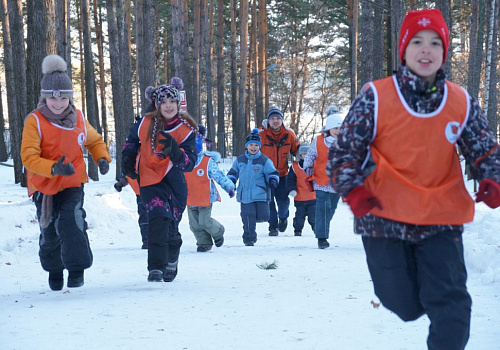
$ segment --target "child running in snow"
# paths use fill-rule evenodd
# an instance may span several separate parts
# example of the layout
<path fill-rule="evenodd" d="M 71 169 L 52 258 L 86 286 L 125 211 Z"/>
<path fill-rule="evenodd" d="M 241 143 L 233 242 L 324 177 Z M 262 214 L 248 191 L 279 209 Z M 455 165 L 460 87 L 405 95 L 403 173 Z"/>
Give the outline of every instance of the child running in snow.
<path fill-rule="evenodd" d="M 298 151 L 298 160 L 294 161 L 290 167 L 287 177 L 287 191 L 290 196 L 294 198 L 295 214 L 293 219 L 294 235 L 297 236 L 301 236 L 305 221 L 307 219 L 314 233 L 315 224 L 316 206 L 316 193 L 310 190 L 308 185 L 306 183 L 308 175 L 305 172 L 303 166 L 305 156 L 310 148 L 310 144 L 304 142 L 300 144 Z"/>
<path fill-rule="evenodd" d="M 271 189 L 277 187 L 279 182 L 279 173 L 275 168 L 272 161 L 266 156 L 260 152 L 261 140 L 258 129 L 253 129 L 246 139 L 246 152 L 238 157 L 234 162 L 228 174 L 229 179 L 235 184 L 238 180 L 237 195 L 237 201 L 241 203 L 241 209 L 240 213 L 243 224 L 243 241 L 246 246 L 252 246 L 257 242 L 256 222 L 265 222 L 269 220 L 269 204 L 271 196 Z"/>
<path fill-rule="evenodd" d="M 122 152 L 122 170 L 125 175 L 134 178 L 138 178 L 142 200 L 147 209 L 148 223 L 148 282 L 170 282 L 174 280 L 178 271 L 178 262 L 182 238 L 178 226 L 186 206 L 187 196 L 187 189 L 184 173 L 192 170 L 196 160 L 196 139 L 197 125 L 187 113 L 180 113 L 180 91 L 184 87 L 181 78 L 174 77 L 169 85 L 161 85 L 155 89 L 152 85 L 146 89 L 146 97 L 155 104 L 156 110 L 145 115 L 139 123 L 135 123 L 131 128 Z M 135 168 L 138 153 L 139 157 L 137 172 Z"/>
<path fill-rule="evenodd" d="M 104 175 L 108 172 L 111 159 L 102 138 L 84 117 L 81 111 L 74 107 L 72 83 L 67 72 L 67 63 L 59 55 L 49 55 L 44 58 L 42 65 L 41 95 L 37 108 L 26 117 L 22 136 L 21 153 L 22 162 L 27 171 L 28 192 L 29 196 L 33 195 L 40 227 L 39 255 L 42 268 L 49 272 L 49 287 L 53 290 L 62 290 L 64 283 L 63 269 L 69 270 L 67 283 L 67 287 L 81 287 L 84 283 L 84 270 L 92 266 L 93 258 L 87 233 L 86 213 L 83 208 L 84 198 L 84 183 L 88 182 L 85 162 L 82 151 L 82 146 L 88 149 L 93 159 L 97 160 L 100 173 Z"/>
<path fill-rule="evenodd" d="M 318 241 L 318 249 L 324 249 L 329 247 L 328 241 L 330 229 L 330 223 L 336 210 L 340 196 L 335 191 L 331 185 L 330 180 L 326 172 L 329 148 L 336 142 L 338 133 L 343 120 L 338 113 L 338 108 L 332 105 L 325 111 L 327 115 L 326 123 L 320 135 L 315 138 L 304 160 L 303 167 L 309 176 L 308 180 L 312 181 L 316 196 L 315 235 Z"/>
<path fill-rule="evenodd" d="M 401 25 L 399 52 L 402 64 L 395 75 L 366 84 L 351 106 L 340 132 L 337 146 L 331 149 L 331 162 L 328 169 L 335 188 L 346 200 L 355 216 L 354 231 L 361 235 L 375 292 L 383 305 L 395 313 L 404 321 L 412 321 L 427 313 L 430 323 L 427 345 L 429 349 L 463 350 L 466 346 L 470 331 L 471 299 L 466 286 L 467 273 L 464 259 L 462 235 L 465 223 L 472 222 L 474 215 L 474 202 L 466 188 L 456 147 L 460 149 L 474 178 L 480 182 L 475 202 L 483 202 L 492 208 L 500 207 L 500 148 L 477 101 L 461 87 L 446 80 L 442 65 L 446 60 L 449 43 L 449 31 L 441 12 L 436 9 L 408 12 Z"/>
<path fill-rule="evenodd" d="M 205 135 L 206 129 L 203 125 L 198 125 L 199 134 L 197 137 L 197 151 L 198 155 L 195 167 L 191 172 L 185 174 L 188 190 L 188 195 L 187 200 L 189 224 L 190 228 L 196 239 L 198 252 L 206 252 L 212 249 L 213 243 L 217 247 L 221 247 L 224 242 L 224 234 L 225 230 L 224 226 L 212 217 L 212 203 L 222 200 L 214 182 L 216 182 L 228 193 L 230 198 L 234 197 L 235 193 L 235 185 L 220 169 L 218 164 L 222 156 L 216 151 L 202 151 L 203 143 L 202 139 Z"/>

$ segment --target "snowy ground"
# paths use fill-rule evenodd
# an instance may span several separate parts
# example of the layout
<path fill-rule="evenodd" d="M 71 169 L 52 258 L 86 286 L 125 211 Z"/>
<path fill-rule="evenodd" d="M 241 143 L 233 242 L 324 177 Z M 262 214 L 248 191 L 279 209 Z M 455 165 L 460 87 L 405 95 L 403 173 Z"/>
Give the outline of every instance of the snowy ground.
<path fill-rule="evenodd" d="M 241 243 L 242 226 L 239 215 L 239 205 L 223 193 L 223 201 L 214 205 L 213 216 L 226 226 L 225 245 L 206 253 L 197 253 L 194 237 L 189 229 L 186 213 L 181 225 L 184 242 L 181 252 L 178 277 L 171 283 L 147 283 L 146 250 L 141 250 L 134 194 L 128 186 L 119 194 L 114 189 L 114 167 L 113 163 L 110 172 L 99 181 L 87 184 L 85 201 L 94 265 L 85 272 L 85 285 L 81 288 L 50 291 L 47 281 L 48 274 L 42 270 L 38 258 L 38 225 L 35 219 L 35 207 L 26 194 L 26 189 L 14 184 L 12 168 L 0 165 L 0 349 L 7 349 L 182 349 L 346 349 L 395 349 L 402 350 L 425 349 L 428 323 L 426 316 L 406 324 L 383 307 L 375 308 L 370 303 L 375 300 L 360 239 L 352 233 L 352 215 L 345 204 L 340 204 L 331 224 L 331 249 L 319 250 L 310 227 L 306 226 L 302 237 L 294 237 L 291 225 L 294 209 L 292 204 L 290 223 L 286 232 L 274 237 L 267 237 L 267 224 L 258 224 L 258 241 L 255 247 L 246 247 Z M 500 349 L 500 209 L 492 210 L 479 203 L 474 223 L 468 225 L 464 237 L 466 259 L 469 271 L 469 288 L 473 301 L 471 336 L 467 350 Z M 275 262 L 279 268 L 265 271 L 256 265 Z M 229 169 L 229 162 L 220 165 L 224 169 Z"/>

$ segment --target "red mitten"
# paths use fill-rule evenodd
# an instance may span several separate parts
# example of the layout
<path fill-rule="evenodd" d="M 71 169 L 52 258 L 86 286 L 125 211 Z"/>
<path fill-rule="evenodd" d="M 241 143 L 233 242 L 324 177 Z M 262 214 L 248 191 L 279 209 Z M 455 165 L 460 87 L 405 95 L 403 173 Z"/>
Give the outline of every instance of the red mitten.
<path fill-rule="evenodd" d="M 363 186 L 358 186 L 351 190 L 346 197 L 346 201 L 349 205 L 355 217 L 360 217 L 364 216 L 372 209 L 376 207 L 380 209 L 383 209 L 377 197 L 376 197 L 369 191 Z"/>
<path fill-rule="evenodd" d="M 500 184 L 493 180 L 489 179 L 485 179 L 480 182 L 478 191 L 476 194 L 476 203 L 483 202 L 489 206 L 489 207 L 494 209 L 500 206 Z"/>

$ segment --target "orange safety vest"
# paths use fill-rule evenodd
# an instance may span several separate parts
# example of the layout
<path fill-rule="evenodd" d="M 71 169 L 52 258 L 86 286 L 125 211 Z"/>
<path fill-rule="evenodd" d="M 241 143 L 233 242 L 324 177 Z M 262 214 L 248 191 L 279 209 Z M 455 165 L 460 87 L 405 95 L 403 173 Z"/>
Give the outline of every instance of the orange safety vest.
<path fill-rule="evenodd" d="M 315 180 L 317 184 L 322 186 L 326 186 L 330 184 L 330 179 L 327 174 L 326 171 L 328 160 L 329 147 L 325 144 L 325 138 L 323 134 L 322 134 L 317 137 L 316 143 L 317 157 L 314 163 L 314 174 L 309 178 Z"/>
<path fill-rule="evenodd" d="M 83 158 L 82 147 L 87 138 L 87 132 L 83 115 L 81 111 L 77 110 L 76 126 L 69 128 L 63 127 L 52 123 L 47 120 L 38 109 L 32 112 L 38 123 L 41 145 L 40 143 L 41 152 L 40 157 L 57 161 L 64 155 L 66 156 L 65 163 L 70 162 L 74 165 L 75 172 L 72 176 L 56 176 L 50 178 L 27 171 L 28 195 L 31 196 L 37 190 L 47 195 L 53 195 L 67 188 L 80 187 L 82 183 L 82 178 L 85 174 L 85 162 Z M 89 178 L 85 176 L 87 183 Z"/>
<path fill-rule="evenodd" d="M 143 187 L 159 183 L 172 168 L 173 164 L 168 157 L 162 158 L 156 155 L 153 151 L 150 140 L 148 137 L 149 126 L 152 121 L 152 118 L 145 117 L 141 123 L 138 132 L 141 145 L 139 156 L 139 174 L 141 187 Z M 171 130 L 164 130 L 168 133 L 176 140 L 179 145 L 187 139 L 192 132 L 190 128 L 184 124 L 181 123 Z M 160 154 L 163 147 L 159 142 L 155 149 Z M 164 138 L 164 135 L 158 134 L 158 138 Z"/>
<path fill-rule="evenodd" d="M 210 189 L 213 179 L 210 179 L 208 173 L 208 164 L 211 157 L 205 154 L 199 164 L 190 172 L 186 173 L 185 174 L 188 192 L 187 201 L 187 206 L 194 206 L 207 207 L 211 205 L 210 198 Z M 217 201 L 221 200 L 219 193 L 216 188 L 218 197 Z"/>
<path fill-rule="evenodd" d="M 447 81 L 441 105 L 436 111 L 426 114 L 421 114 L 411 110 L 402 96 L 394 76 L 370 83 L 375 95 L 375 123 L 374 138 L 370 146 L 370 151 L 377 167 L 365 180 L 365 187 L 380 199 L 383 209 L 372 208 L 371 214 L 397 221 L 420 225 L 459 225 L 473 220 L 474 212 L 474 202 L 465 187 L 459 159 L 456 149 L 456 142 L 465 126 L 470 105 L 467 92 L 457 85 Z"/>
<path fill-rule="evenodd" d="M 298 162 L 294 161 L 292 164 L 293 169 L 296 175 L 297 194 L 294 198 L 294 201 L 307 201 L 316 199 L 316 193 L 310 191 L 306 183 L 308 176 L 300 166 Z"/>
<path fill-rule="evenodd" d="M 137 179 L 133 179 L 127 176 L 126 179 L 129 184 L 133 190 L 136 195 L 140 195 L 140 191 L 139 186 Z"/>

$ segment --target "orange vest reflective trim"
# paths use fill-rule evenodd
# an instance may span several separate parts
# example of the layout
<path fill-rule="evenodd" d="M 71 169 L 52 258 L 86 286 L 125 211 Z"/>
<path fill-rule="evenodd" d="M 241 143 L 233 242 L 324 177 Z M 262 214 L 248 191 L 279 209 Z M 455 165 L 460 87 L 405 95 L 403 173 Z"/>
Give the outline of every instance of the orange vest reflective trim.
<path fill-rule="evenodd" d="M 474 203 L 464 184 L 462 172 L 456 148 L 456 142 L 465 126 L 470 106 L 468 95 L 461 87 L 447 81 L 442 103 L 436 111 L 428 114 L 420 114 L 413 111 L 406 104 L 393 77 L 390 77 L 370 83 L 375 95 L 375 120 L 374 139 L 369 147 L 377 168 L 365 179 L 365 186 L 380 199 L 383 209 L 373 208 L 370 213 L 385 218 L 406 223 L 422 225 L 458 225 L 472 221 L 474 214 Z"/>
<path fill-rule="evenodd" d="M 190 172 L 184 174 L 186 179 L 188 192 L 187 201 L 187 206 L 194 206 L 207 207 L 211 205 L 210 198 L 210 187 L 213 180 L 209 178 L 208 171 L 208 165 L 210 157 L 205 154 L 199 164 Z M 220 196 L 218 193 L 218 201 L 221 201 Z"/>
<path fill-rule="evenodd" d="M 292 164 L 293 169 L 296 175 L 297 194 L 294 198 L 294 201 L 307 201 L 316 199 L 316 193 L 310 191 L 306 184 L 308 176 L 300 166 L 296 160 Z"/>
<path fill-rule="evenodd" d="M 322 186 L 326 186 L 330 184 L 330 179 L 326 173 L 326 167 L 327 169 L 329 147 L 325 144 L 325 138 L 323 134 L 322 134 L 317 137 L 316 144 L 317 158 L 314 163 L 314 174 L 310 177 L 315 180 L 317 184 Z"/>
<path fill-rule="evenodd" d="M 66 156 L 65 163 L 71 162 L 75 169 L 75 173 L 70 176 L 55 176 L 51 178 L 28 172 L 27 176 L 28 186 L 28 193 L 31 197 L 35 189 L 47 195 L 53 195 L 66 188 L 80 187 L 82 183 L 82 177 L 89 179 L 83 174 L 86 174 L 86 165 L 83 157 L 82 148 L 87 138 L 87 132 L 83 115 L 81 111 L 77 109 L 76 125 L 72 128 L 66 128 L 52 123 L 47 120 L 40 111 L 36 110 L 32 113 L 37 120 L 41 143 L 41 152 L 40 156 L 47 159 L 58 160 L 64 155 Z"/>
<path fill-rule="evenodd" d="M 141 144 L 139 159 L 139 174 L 141 187 L 152 185 L 160 182 L 172 167 L 173 165 L 169 158 L 161 158 L 153 152 L 148 134 L 149 126 L 152 121 L 152 118 L 145 117 L 141 123 L 138 131 Z M 188 138 L 192 131 L 189 127 L 182 123 L 181 123 L 171 130 L 164 130 L 168 133 L 176 140 L 179 145 Z M 160 154 L 163 147 L 159 142 L 155 149 Z M 157 138 L 161 139 L 165 136 L 158 134 Z"/>

